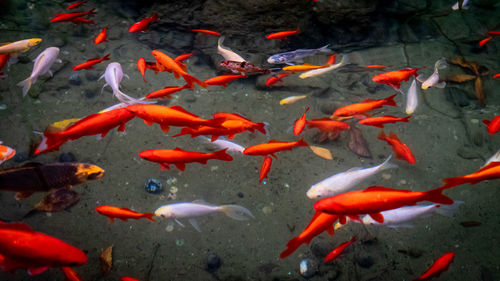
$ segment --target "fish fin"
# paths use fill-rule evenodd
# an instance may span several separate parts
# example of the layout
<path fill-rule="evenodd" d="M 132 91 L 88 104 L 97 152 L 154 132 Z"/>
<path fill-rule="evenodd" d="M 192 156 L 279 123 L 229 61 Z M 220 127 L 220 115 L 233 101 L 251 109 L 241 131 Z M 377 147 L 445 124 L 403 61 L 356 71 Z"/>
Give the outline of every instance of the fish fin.
<path fill-rule="evenodd" d="M 181 171 L 185 171 L 186 165 L 185 163 L 174 163 L 175 166 Z"/>
<path fill-rule="evenodd" d="M 113 224 L 114 222 L 114 218 L 110 217 L 108 217 L 109 223 Z"/>
<path fill-rule="evenodd" d="M 484 120 L 481 122 L 487 126 L 490 126 L 488 125 L 492 122 L 489 120 Z"/>
<path fill-rule="evenodd" d="M 180 106 L 171 106 L 170 108 L 175 110 L 180 111 L 186 114 L 188 114 L 193 117 L 200 117 L 188 111 L 182 107 Z"/>
<path fill-rule="evenodd" d="M 153 213 L 147 213 L 143 214 L 144 217 L 145 218 L 152 221 L 152 222 L 156 222 L 153 217 L 155 214 Z"/>
<path fill-rule="evenodd" d="M 130 79 L 130 77 L 126 74 L 124 74 L 122 75 L 128 79 Z"/>
<path fill-rule="evenodd" d="M 423 199 L 429 201 L 440 204 L 450 205 L 454 203 L 454 201 L 450 198 L 442 194 L 442 191 L 449 188 L 453 187 L 455 185 L 451 186 L 446 185 L 441 187 L 425 192 L 425 195 Z"/>
<path fill-rule="evenodd" d="M 177 72 L 173 72 L 175 79 L 179 79 L 180 77 L 180 76 Z"/>
<path fill-rule="evenodd" d="M 53 77 L 53 72 L 50 70 L 48 70 L 48 74 L 52 77 Z"/>
<path fill-rule="evenodd" d="M 318 49 L 319 52 L 323 52 L 328 53 L 333 52 L 332 50 L 328 48 L 329 46 L 329 44 L 326 45 Z"/>
<path fill-rule="evenodd" d="M 201 232 L 201 230 L 196 219 L 192 218 L 187 220 L 189 221 L 189 223 L 199 232 Z"/>
<path fill-rule="evenodd" d="M 390 134 L 389 132 L 389 138 L 399 141 L 400 141 L 399 138 L 395 133 L 391 132 Z"/>
<path fill-rule="evenodd" d="M 254 218 L 254 215 L 247 209 L 241 206 L 237 205 L 223 205 L 219 207 L 221 211 L 229 217 L 236 220 L 247 220 L 250 218 Z"/>
<path fill-rule="evenodd" d="M 421 83 L 425 82 L 425 80 L 426 80 L 422 74 L 421 74 L 417 76 L 416 79 L 417 81 Z"/>
<path fill-rule="evenodd" d="M 184 74 L 186 75 L 182 75 L 184 79 L 189 86 L 191 86 L 195 83 L 204 88 L 207 88 L 209 85 L 203 81 L 200 80 L 188 74 Z"/>
<path fill-rule="evenodd" d="M 27 198 L 31 196 L 34 192 L 26 191 L 24 192 L 17 192 L 15 196 L 15 199 L 19 201 L 20 200 L 26 199 Z"/>
<path fill-rule="evenodd" d="M 334 229 L 333 224 L 331 225 L 329 225 L 326 230 L 329 235 L 333 236 L 334 234 Z"/>
<path fill-rule="evenodd" d="M 306 143 L 302 137 L 301 139 L 296 142 L 296 146 L 309 146 L 307 142 Z"/>
<path fill-rule="evenodd" d="M 174 219 L 174 221 L 182 227 L 184 227 L 186 226 L 177 219 Z"/>
<path fill-rule="evenodd" d="M 341 215 L 340 217 L 339 215 L 339 223 L 343 225 L 344 224 L 346 224 L 347 220 L 345 215 Z"/>
<path fill-rule="evenodd" d="M 394 95 L 388 97 L 384 99 L 384 104 L 387 105 L 393 106 L 397 106 L 396 102 L 394 101 L 394 97 L 398 94 L 394 94 Z"/>
<path fill-rule="evenodd" d="M 17 86 L 22 87 L 23 97 L 25 97 L 29 90 L 31 86 L 34 82 L 31 76 L 26 79 L 18 83 Z"/>
<path fill-rule="evenodd" d="M 232 156 L 226 153 L 227 148 L 214 152 L 213 157 L 215 159 L 221 160 L 224 161 L 231 161 L 233 160 Z"/>
<path fill-rule="evenodd" d="M 359 216 L 360 215 L 348 215 L 348 218 L 353 221 L 361 222 L 361 220 Z"/>
<path fill-rule="evenodd" d="M 386 140 L 387 136 L 386 136 L 384 131 L 382 130 L 379 134 L 377 138 L 380 140 Z"/>
<path fill-rule="evenodd" d="M 384 222 L 384 218 L 382 214 L 380 212 L 378 213 L 373 213 L 369 214 L 370 217 L 377 222 L 382 224 Z"/>
<path fill-rule="evenodd" d="M 34 232 L 34 231 L 30 226 L 25 223 L 21 223 L 17 222 L 15 223 L 0 223 L 0 229 L 8 229 L 25 231 L 30 232 Z"/>
<path fill-rule="evenodd" d="M 273 158 L 277 159 L 277 156 L 274 154 L 270 154 Z"/>
<path fill-rule="evenodd" d="M 231 140 L 233 140 L 235 136 L 235 134 L 230 134 L 232 135 L 228 135 L 228 139 Z"/>
<path fill-rule="evenodd" d="M 148 120 L 144 119 L 144 123 L 148 126 L 152 126 L 153 124 L 153 122 Z"/>
<path fill-rule="evenodd" d="M 166 124 L 160 124 L 161 129 L 164 133 L 168 133 L 170 129 L 170 126 Z"/>
<path fill-rule="evenodd" d="M 335 64 L 335 62 L 337 54 L 333 54 L 331 55 L 330 55 L 326 64 L 329 65 Z"/>
<path fill-rule="evenodd" d="M 212 135 L 211 138 L 211 140 L 209 141 L 213 142 L 217 140 L 219 136 L 217 135 Z"/>
<path fill-rule="evenodd" d="M 126 123 L 121 123 L 123 124 L 120 124 L 117 130 L 119 132 L 124 132 L 126 129 Z"/>
<path fill-rule="evenodd" d="M 294 237 L 286 244 L 287 248 L 280 254 L 280 258 L 283 259 L 289 256 L 298 249 L 298 247 L 304 243 L 299 237 Z"/>
<path fill-rule="evenodd" d="M 446 82 L 442 81 L 444 82 L 440 82 L 434 85 L 436 88 L 441 88 L 441 89 L 446 87 Z"/>
<path fill-rule="evenodd" d="M 40 267 L 28 268 L 27 271 L 30 276 L 32 276 L 40 274 L 44 272 L 48 269 L 49 269 L 49 266 L 43 266 L 45 267 Z"/>
<path fill-rule="evenodd" d="M 170 170 L 169 163 L 160 163 L 161 169 L 162 170 Z"/>

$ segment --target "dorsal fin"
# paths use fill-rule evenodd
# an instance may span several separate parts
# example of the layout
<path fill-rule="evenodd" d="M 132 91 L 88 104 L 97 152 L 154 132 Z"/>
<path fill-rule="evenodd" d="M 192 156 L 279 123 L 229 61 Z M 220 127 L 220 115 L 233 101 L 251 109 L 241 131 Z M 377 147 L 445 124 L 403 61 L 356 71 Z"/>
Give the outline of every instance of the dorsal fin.
<path fill-rule="evenodd" d="M 170 108 L 184 113 L 187 114 L 188 114 L 194 117 L 198 117 L 198 116 L 186 110 L 180 106 L 171 106 Z"/>
<path fill-rule="evenodd" d="M 268 143 L 286 143 L 288 142 L 282 141 L 278 141 L 280 140 L 271 139 L 273 140 L 268 141 Z"/>
<path fill-rule="evenodd" d="M 390 134 L 389 132 L 389 138 L 399 141 L 400 141 L 398 137 L 395 133 L 391 132 Z"/>
<path fill-rule="evenodd" d="M 371 186 L 362 191 L 365 192 L 384 191 L 390 191 L 407 192 L 411 192 L 413 191 L 389 188 L 381 186 Z"/>

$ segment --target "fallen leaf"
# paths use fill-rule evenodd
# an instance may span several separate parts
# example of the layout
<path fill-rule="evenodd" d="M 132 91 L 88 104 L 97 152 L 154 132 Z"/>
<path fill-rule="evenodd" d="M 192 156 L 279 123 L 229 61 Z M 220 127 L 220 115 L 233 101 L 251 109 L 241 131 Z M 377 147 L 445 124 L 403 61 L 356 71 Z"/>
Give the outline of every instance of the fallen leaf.
<path fill-rule="evenodd" d="M 356 154 L 357 155 L 363 157 L 370 158 L 372 157 L 368 144 L 363 135 L 361 130 L 356 127 L 352 126 L 350 130 L 350 138 L 348 146 L 350 150 Z"/>
<path fill-rule="evenodd" d="M 480 106 L 484 107 L 485 105 L 485 96 L 484 91 L 482 85 L 482 81 L 480 77 L 476 77 L 478 78 L 475 81 L 475 90 L 476 96 L 479 102 Z"/>
<path fill-rule="evenodd" d="M 111 245 L 102 252 L 100 256 L 101 271 L 104 275 L 108 273 L 111 269 L 112 265 L 112 251 L 113 245 Z"/>
<path fill-rule="evenodd" d="M 460 83 L 472 80 L 476 78 L 476 76 L 465 74 L 457 74 L 455 75 L 451 75 L 444 78 L 445 81 Z"/>
<path fill-rule="evenodd" d="M 80 195 L 75 191 L 71 189 L 65 188 L 60 188 L 58 189 L 54 189 L 49 192 L 41 201 L 34 206 L 34 210 L 44 212 L 57 212 L 62 211 L 78 203 L 80 199 Z"/>
<path fill-rule="evenodd" d="M 333 157 L 330 151 L 327 149 L 321 147 L 313 146 L 309 146 L 309 147 L 313 153 L 322 158 L 329 160 L 333 160 Z"/>

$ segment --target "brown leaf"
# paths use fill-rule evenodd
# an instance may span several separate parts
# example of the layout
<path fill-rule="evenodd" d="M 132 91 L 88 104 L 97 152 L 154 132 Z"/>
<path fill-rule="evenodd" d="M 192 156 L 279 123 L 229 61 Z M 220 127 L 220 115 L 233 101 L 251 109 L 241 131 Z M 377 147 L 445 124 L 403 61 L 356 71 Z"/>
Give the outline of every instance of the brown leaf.
<path fill-rule="evenodd" d="M 312 152 L 320 157 L 328 160 L 332 160 L 333 158 L 333 157 L 330 151 L 327 149 L 321 147 L 313 146 L 309 146 L 309 147 L 312 151 Z"/>
<path fill-rule="evenodd" d="M 485 94 L 482 85 L 482 81 L 480 77 L 477 77 L 476 81 L 475 79 L 475 90 L 476 96 L 479 102 L 480 106 L 484 107 L 485 105 Z"/>
<path fill-rule="evenodd" d="M 469 68 L 470 66 L 466 60 L 462 57 L 455 57 L 450 60 L 450 63 L 457 65 L 458 65 L 465 68 Z"/>
<path fill-rule="evenodd" d="M 45 212 L 57 212 L 62 211 L 74 205 L 79 202 L 80 198 L 79 194 L 75 191 L 67 188 L 60 188 L 58 189 L 54 189 L 49 192 L 41 201 L 34 206 L 34 210 Z"/>
<path fill-rule="evenodd" d="M 101 271 L 104 275 L 108 273 L 111 269 L 112 265 L 112 253 L 113 245 L 111 245 L 102 252 L 100 256 Z"/>
<path fill-rule="evenodd" d="M 452 82 L 461 83 L 472 80 L 476 78 L 476 76 L 465 74 L 458 74 L 454 75 L 451 75 L 444 78 L 445 81 Z"/>
<path fill-rule="evenodd" d="M 372 157 L 368 144 L 363 135 L 361 130 L 356 127 L 351 127 L 350 132 L 350 138 L 348 146 L 350 150 L 359 156 L 363 157 L 370 158 Z"/>

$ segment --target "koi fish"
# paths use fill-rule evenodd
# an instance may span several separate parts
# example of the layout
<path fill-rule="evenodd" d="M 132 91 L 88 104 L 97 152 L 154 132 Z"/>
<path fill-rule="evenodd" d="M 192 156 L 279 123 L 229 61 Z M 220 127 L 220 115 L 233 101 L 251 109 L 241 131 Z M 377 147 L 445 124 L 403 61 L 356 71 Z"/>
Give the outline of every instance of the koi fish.
<path fill-rule="evenodd" d="M 212 35 L 219 36 L 222 35 L 218 32 L 213 31 L 204 29 L 191 29 L 192 32 L 196 32 Z"/>
<path fill-rule="evenodd" d="M 177 79 L 182 76 L 190 88 L 195 83 L 199 85 L 204 88 L 208 88 L 208 84 L 190 75 L 184 70 L 179 66 L 178 62 L 175 61 L 167 55 L 157 50 L 153 50 L 152 53 L 155 58 L 157 62 L 157 65 L 160 71 L 173 72 L 175 78 Z"/>
<path fill-rule="evenodd" d="M 370 117 L 363 119 L 362 119 L 357 123 L 364 125 L 372 126 L 380 128 L 384 128 L 384 124 L 391 123 L 401 122 L 405 122 L 408 123 L 411 116 L 409 116 L 402 118 L 392 116 L 388 115 L 383 115 L 385 116 L 374 117 Z"/>
<path fill-rule="evenodd" d="M 207 84 L 212 86 L 215 85 L 227 87 L 228 83 L 239 79 L 242 78 L 247 78 L 247 76 L 245 75 L 220 75 L 222 76 L 218 76 L 211 78 L 210 78 L 204 81 Z"/>
<path fill-rule="evenodd" d="M 290 96 L 281 100 L 280 100 L 279 104 L 282 105 L 286 105 L 291 104 L 303 99 L 307 98 L 307 95 L 302 95 L 300 96 Z"/>
<path fill-rule="evenodd" d="M 469 9 L 469 6 L 467 6 L 469 0 L 462 0 L 457 2 L 452 6 L 453 11 L 454 10 L 459 10 L 460 8 L 460 2 L 462 2 L 461 4 L 461 8 L 464 9 Z"/>
<path fill-rule="evenodd" d="M 481 40 L 480 42 L 479 40 L 479 46 L 483 47 L 481 46 L 483 46 L 490 41 L 493 37 L 490 36 L 486 38 Z"/>
<path fill-rule="evenodd" d="M 291 150 L 295 147 L 304 146 L 310 146 L 302 139 L 294 142 L 288 142 L 275 140 L 271 140 L 267 143 L 255 145 L 246 148 L 243 152 L 246 155 L 256 155 L 265 156 L 270 155 L 277 159 L 277 157 L 273 154 L 285 150 Z"/>
<path fill-rule="evenodd" d="M 481 121 L 488 127 L 488 133 L 490 134 L 494 134 L 500 131 L 500 115 L 499 115 L 490 120 L 485 120 Z"/>
<path fill-rule="evenodd" d="M 413 280 L 415 281 L 428 280 L 432 278 L 433 277 L 439 277 L 442 273 L 443 272 L 448 270 L 450 265 L 454 258 L 455 254 L 454 252 L 448 252 L 443 255 L 434 262 L 431 266 L 423 275 L 416 279 Z"/>
<path fill-rule="evenodd" d="M 171 95 L 182 90 L 186 89 L 190 89 L 187 84 L 183 86 L 168 86 L 162 89 L 149 93 L 146 97 L 146 99 L 161 98 L 171 98 Z"/>
<path fill-rule="evenodd" d="M 336 248 L 333 250 L 328 254 L 326 256 L 324 260 L 325 263 L 329 262 L 335 259 L 349 246 L 354 242 L 357 240 L 357 236 L 355 236 L 351 238 L 352 239 L 341 244 Z"/>
<path fill-rule="evenodd" d="M 108 42 L 107 38 L 106 40 L 107 35 L 107 31 L 108 27 L 105 27 L 96 37 L 94 40 L 94 42 L 96 45 L 101 43 L 104 42 Z"/>
<path fill-rule="evenodd" d="M 142 76 L 145 83 L 147 83 L 146 78 L 145 80 L 146 63 L 145 59 L 143 58 L 139 58 L 137 62 L 137 67 Z"/>
<path fill-rule="evenodd" d="M 0 54 L 0 79 L 4 79 L 8 76 L 5 74 L 4 74 L 2 70 L 9 61 L 10 59 L 10 54 Z"/>
<path fill-rule="evenodd" d="M 288 76 L 292 74 L 293 73 L 283 73 L 281 74 L 273 75 L 266 80 L 266 85 L 267 87 L 271 87 L 279 82 L 283 82 L 283 78 Z M 276 86 L 278 86 L 277 84 Z"/>
<path fill-rule="evenodd" d="M 122 68 L 120 63 L 116 62 L 111 62 L 113 63 L 109 63 L 104 73 L 98 80 L 104 78 L 106 82 L 103 86 L 101 92 L 106 86 L 110 86 L 113 92 L 113 95 L 122 103 L 129 104 L 145 104 L 154 103 L 154 102 L 137 99 L 127 95 L 120 90 L 120 84 L 123 78 L 124 77 L 129 78 L 129 76 L 123 73 Z"/>
<path fill-rule="evenodd" d="M 390 86 L 399 91 L 401 84 L 402 81 L 408 81 L 412 75 L 416 77 L 418 76 L 418 75 L 417 71 L 424 68 L 424 67 L 420 68 L 408 68 L 401 70 L 387 72 L 375 75 L 372 79 L 374 82 L 379 83 L 385 84 Z"/>
<path fill-rule="evenodd" d="M 281 32 L 272 33 L 266 36 L 267 39 L 285 39 L 289 36 L 296 34 L 298 34 L 300 31 L 298 27 L 296 30 L 281 31 Z"/>
<path fill-rule="evenodd" d="M 322 199 L 318 201 L 314 204 L 314 209 L 318 211 L 334 215 L 338 215 L 341 224 L 346 223 L 346 216 L 350 216 L 350 218 L 359 219 L 358 215 L 363 214 L 367 214 L 376 221 L 380 223 L 384 223 L 384 217 L 380 212 L 394 209 L 406 206 L 411 206 L 421 201 L 430 201 L 436 203 L 448 205 L 453 204 L 453 200 L 442 194 L 442 191 L 451 187 L 441 187 L 425 192 L 415 192 L 408 190 L 395 189 L 379 186 L 371 186 L 364 190 L 347 192 L 335 196 Z"/>
<path fill-rule="evenodd" d="M 327 231 L 330 235 L 334 236 L 334 231 L 333 224 L 338 218 L 338 216 L 325 213 L 319 211 L 315 211 L 315 213 L 308 225 L 301 233 L 300 235 L 296 237 L 291 239 L 286 245 L 287 248 L 279 255 L 281 259 L 285 258 L 289 256 L 294 252 L 303 244 L 309 244 L 313 238 L 325 231 Z"/>
<path fill-rule="evenodd" d="M 414 78 L 407 92 L 406 97 L 406 113 L 410 115 L 414 112 L 418 105 L 418 92 L 417 88 L 416 79 Z"/>
<path fill-rule="evenodd" d="M 124 221 L 128 221 L 128 219 L 136 219 L 145 218 L 155 222 L 154 218 L 153 220 L 154 213 L 139 213 L 127 208 L 120 208 L 112 206 L 106 206 L 102 205 L 104 206 L 99 206 L 94 209 L 100 214 L 105 216 L 109 218 L 110 223 L 113 223 L 115 218 L 117 218 Z"/>
<path fill-rule="evenodd" d="M 35 231 L 25 223 L 0 223 L 0 247 L 2 254 L 2 259 L 0 263 L 0 268 L 5 271 L 12 273 L 19 269 L 27 269 L 30 275 L 37 275 L 52 267 L 75 266 L 84 265 L 87 261 L 87 257 L 83 251 L 63 241 L 51 236 Z"/>
<path fill-rule="evenodd" d="M 405 144 L 401 142 L 396 134 L 391 132 L 387 137 L 382 129 L 382 132 L 378 135 L 378 139 L 386 141 L 389 145 L 391 145 L 395 154 L 398 159 L 407 161 L 411 164 L 415 164 L 415 158 L 413 154 L 406 144 Z"/>
<path fill-rule="evenodd" d="M 299 75 L 299 78 L 303 79 L 308 78 L 319 76 L 339 68 L 349 63 L 348 55 L 344 55 L 342 58 L 341 62 L 340 62 L 336 64 L 330 65 L 327 67 L 316 69 L 310 70 Z"/>
<path fill-rule="evenodd" d="M 81 18 L 82 16 L 89 15 L 95 15 L 95 8 L 87 12 L 83 12 L 63 13 L 58 13 L 54 18 L 49 21 L 51 22 L 66 22 L 71 21 L 77 18 Z"/>
<path fill-rule="evenodd" d="M 138 22 L 129 27 L 128 31 L 132 33 L 135 32 L 144 32 L 148 29 L 148 25 L 152 22 L 158 21 L 158 17 L 157 13 L 154 13 L 153 15 Z"/>
<path fill-rule="evenodd" d="M 271 56 L 267 59 L 267 62 L 271 64 L 289 64 L 296 61 L 297 62 L 302 63 L 303 58 L 310 56 L 312 56 L 320 52 L 329 53 L 333 51 L 329 49 L 328 50 L 328 45 L 323 46 L 323 47 L 315 49 L 299 49 L 294 51 L 276 54 Z"/>
<path fill-rule="evenodd" d="M 149 150 L 143 151 L 138 155 L 142 158 L 148 161 L 155 162 L 160 164 L 162 170 L 170 169 L 169 165 L 172 164 L 176 166 L 180 171 L 185 171 L 186 163 L 197 162 L 203 164 L 207 164 L 207 161 L 211 159 L 215 159 L 223 161 L 232 161 L 233 159 L 230 155 L 226 153 L 227 149 L 223 149 L 212 153 L 203 153 L 188 151 L 183 150 L 177 147 L 174 149 L 163 149 Z"/>
<path fill-rule="evenodd" d="M 239 55 L 230 49 L 222 45 L 225 37 L 224 36 L 220 36 L 222 37 L 219 37 L 218 42 L 217 53 L 224 57 L 224 58 L 226 61 L 245 62 L 246 60 L 244 59 Z"/>
<path fill-rule="evenodd" d="M 261 68 L 254 65 L 245 61 L 240 62 L 234 61 L 223 61 L 219 63 L 220 68 L 221 67 L 230 70 L 235 73 L 242 73 L 245 77 L 249 74 L 255 74 L 259 73 L 266 74 L 270 73 L 270 70 Z"/>
<path fill-rule="evenodd" d="M 81 1 L 74 3 L 67 6 L 67 8 L 68 10 L 73 9 L 79 7 L 85 3 L 87 2 L 85 1 Z"/>
<path fill-rule="evenodd" d="M 183 202 L 164 205 L 155 210 L 155 215 L 174 219 L 180 226 L 185 227 L 178 219 L 186 218 L 197 231 L 201 232 L 197 222 L 194 218 L 197 217 L 221 212 L 233 219 L 242 221 L 247 220 L 250 218 L 254 218 L 253 214 L 247 209 L 238 205 L 222 205 L 218 206 L 207 203 L 201 200 L 197 200 L 192 202 Z"/>
<path fill-rule="evenodd" d="M 443 187 L 452 187 L 463 184 L 468 183 L 471 185 L 473 185 L 485 180 L 497 179 L 500 178 L 500 162 L 493 161 L 487 165 L 475 172 L 471 174 L 463 176 L 458 177 L 446 178 L 443 179 L 444 184 Z"/>
<path fill-rule="evenodd" d="M 32 84 L 36 82 L 38 77 L 47 73 L 52 76 L 53 75 L 50 69 L 54 62 L 63 62 L 59 59 L 57 59 L 59 52 L 59 48 L 55 47 L 49 47 L 39 54 L 34 61 L 34 65 L 33 70 L 30 76 L 26 79 L 18 83 L 17 86 L 22 87 L 23 97 L 27 94 Z"/>
<path fill-rule="evenodd" d="M 75 24 L 94 24 L 96 23 L 92 20 L 82 17 L 78 17 L 74 18 L 70 19 L 72 20 L 68 20 Z"/>
<path fill-rule="evenodd" d="M 419 82 L 423 83 L 422 84 L 421 88 L 424 90 L 428 89 L 430 87 L 444 88 L 446 86 L 446 82 L 439 82 L 439 76 L 438 69 L 442 69 L 447 67 L 447 63 L 445 58 L 442 58 L 436 62 L 434 67 L 434 71 L 432 75 L 430 76 L 425 80 L 424 80 L 422 75 L 417 76 L 416 78 Z"/>
<path fill-rule="evenodd" d="M 93 66 L 97 64 L 102 62 L 103 61 L 111 59 L 109 58 L 110 54 L 108 54 L 102 58 L 96 58 L 90 59 L 83 63 L 76 66 L 71 70 L 76 71 L 84 69 L 88 70 L 93 69 Z"/>
<path fill-rule="evenodd" d="M 0 44 L 0 54 L 11 54 L 15 56 L 16 56 L 20 53 L 26 52 L 32 48 L 32 47 L 37 45 L 42 42 L 42 38 L 32 38 L 9 43 L 4 43 Z"/>
<path fill-rule="evenodd" d="M 295 135 L 299 135 L 303 130 L 306 124 L 306 114 L 309 109 L 309 106 L 305 111 L 302 117 L 296 120 L 294 126 L 293 130 L 294 134 Z"/>
<path fill-rule="evenodd" d="M 323 65 L 316 65 L 306 64 L 302 64 L 300 65 L 292 65 L 286 66 L 282 68 L 283 71 L 298 72 L 303 72 L 312 70 L 316 69 L 325 68 L 329 66 L 329 64 Z"/>
<path fill-rule="evenodd" d="M 266 156 L 262 164 L 260 172 L 259 183 L 261 183 L 264 178 L 268 178 L 267 176 L 270 170 L 272 163 L 272 158 L 268 156 Z"/>
<path fill-rule="evenodd" d="M 311 186 L 306 194 L 308 198 L 317 200 L 319 199 L 334 196 L 349 191 L 368 178 L 373 176 L 382 171 L 388 169 L 397 168 L 397 166 L 388 162 L 392 156 L 391 154 L 384 162 L 376 166 L 370 167 L 368 168 L 354 167 L 346 171 L 335 174 Z"/>
<path fill-rule="evenodd" d="M 64 274 L 67 281 L 82 281 L 82 280 L 78 274 L 70 267 L 62 266 L 61 269 L 63 273 Z"/>
<path fill-rule="evenodd" d="M 224 139 L 220 139 L 212 141 L 208 138 L 201 136 L 200 138 L 206 142 L 208 142 L 212 144 L 220 149 L 226 149 L 226 152 L 230 154 L 242 154 L 245 148 L 245 147 L 242 146 L 234 142 L 229 141 Z"/>
<path fill-rule="evenodd" d="M 0 165 L 6 161 L 10 159 L 15 156 L 16 152 L 15 150 L 7 146 L 1 144 L 4 142 L 0 141 Z"/>
<path fill-rule="evenodd" d="M 339 108 L 333 113 L 333 117 L 340 117 L 360 115 L 366 115 L 366 112 L 376 109 L 381 108 L 385 105 L 393 106 L 397 106 L 394 100 L 395 94 L 386 98 L 377 100 L 373 99 L 366 99 L 359 103 L 349 105 Z"/>
<path fill-rule="evenodd" d="M 55 122 L 49 125 L 45 128 L 44 133 L 56 133 L 64 131 L 67 128 L 76 122 L 82 119 L 80 118 L 69 118 L 71 119 L 67 119 L 60 121 Z"/>

